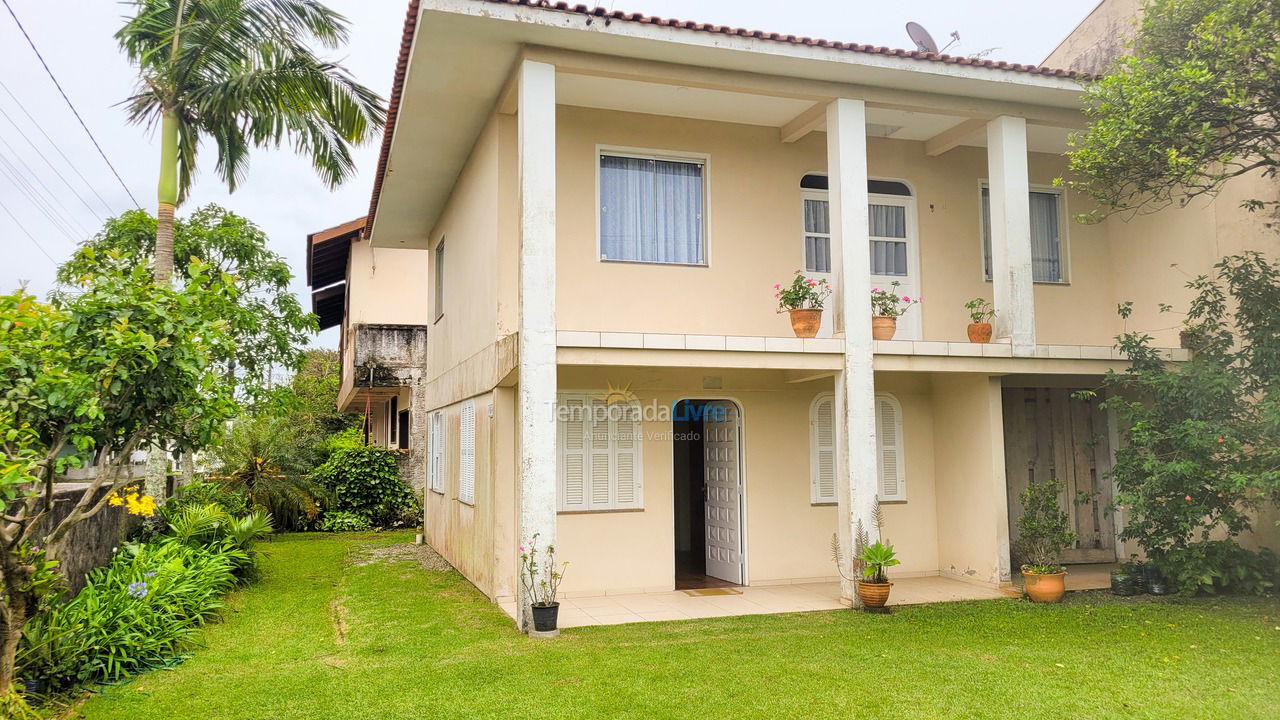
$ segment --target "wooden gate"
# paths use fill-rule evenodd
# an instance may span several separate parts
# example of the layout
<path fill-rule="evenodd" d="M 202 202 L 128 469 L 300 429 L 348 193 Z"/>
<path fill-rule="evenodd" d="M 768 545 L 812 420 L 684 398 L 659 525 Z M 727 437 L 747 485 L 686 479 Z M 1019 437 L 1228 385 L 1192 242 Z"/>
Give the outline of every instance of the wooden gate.
<path fill-rule="evenodd" d="M 1010 540 L 1017 540 L 1017 520 L 1022 511 L 1020 495 L 1031 481 L 1059 480 L 1062 487 L 1060 502 L 1079 538 L 1074 546 L 1063 553 L 1063 563 L 1115 562 L 1116 558 L 1114 524 L 1106 509 L 1112 501 L 1112 484 L 1104 476 L 1111 466 L 1110 440 L 1106 413 L 1098 407 L 1098 399 L 1079 399 L 1073 396 L 1075 390 L 1063 388 L 1004 388 L 1003 406 Z"/>

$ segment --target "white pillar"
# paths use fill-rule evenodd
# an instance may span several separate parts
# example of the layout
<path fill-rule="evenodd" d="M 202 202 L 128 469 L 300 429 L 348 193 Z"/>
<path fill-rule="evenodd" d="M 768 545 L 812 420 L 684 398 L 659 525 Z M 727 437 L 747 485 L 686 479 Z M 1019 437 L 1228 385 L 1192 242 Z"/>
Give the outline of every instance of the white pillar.
<path fill-rule="evenodd" d="M 518 373 L 519 453 L 518 478 L 518 544 L 527 544 L 537 533 L 539 551 L 556 541 L 556 423 L 554 410 L 557 390 L 556 363 L 555 281 L 555 179 L 555 69 L 553 65 L 522 60 L 518 82 L 518 155 L 520 222 Z M 529 599 L 520 585 L 518 596 L 521 629 L 530 629 Z"/>
<path fill-rule="evenodd" d="M 878 470 L 874 406 L 873 352 L 871 330 L 869 227 L 867 185 L 865 104 L 861 100 L 837 99 L 827 107 L 827 129 L 830 222 L 833 240 L 841 249 L 840 282 L 844 335 L 844 370 L 836 379 L 842 384 L 843 407 L 838 402 L 836 410 L 840 413 L 837 468 L 839 475 L 837 485 L 844 493 L 838 498 L 839 536 L 850 538 L 843 551 L 851 552 L 859 523 L 874 543 L 879 535 L 871 519 L 876 501 Z"/>
<path fill-rule="evenodd" d="M 1026 123 L 1024 118 L 1001 116 L 990 121 L 987 126 L 993 295 L 996 314 L 995 335 L 999 338 L 1010 338 L 1014 355 L 1033 356 L 1036 345 L 1027 156 Z"/>

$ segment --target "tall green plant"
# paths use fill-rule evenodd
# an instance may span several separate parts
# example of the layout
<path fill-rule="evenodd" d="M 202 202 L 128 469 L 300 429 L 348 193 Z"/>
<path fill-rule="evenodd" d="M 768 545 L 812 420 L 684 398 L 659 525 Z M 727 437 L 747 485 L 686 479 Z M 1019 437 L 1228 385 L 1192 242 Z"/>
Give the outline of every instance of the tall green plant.
<path fill-rule="evenodd" d="M 216 172 L 232 192 L 244 177 L 250 148 L 277 146 L 288 140 L 296 151 L 310 157 L 316 171 L 332 188 L 355 173 L 350 147 L 373 138 L 384 123 L 385 109 L 377 94 L 356 82 L 340 64 L 320 59 L 309 46 L 313 43 L 332 50 L 347 42 L 347 20 L 316 0 L 134 0 L 136 14 L 115 34 L 121 48 L 140 73 L 137 92 L 127 100 L 131 122 L 159 125 L 161 141 L 155 262 L 155 280 L 165 284 L 173 272 L 174 210 L 185 198 L 196 171 L 197 152 L 203 138 L 216 145 Z"/>
<path fill-rule="evenodd" d="M 1274 563 L 1241 548 L 1233 538 L 1252 528 L 1257 509 L 1280 498 L 1280 271 L 1261 255 L 1251 252 L 1225 258 L 1215 266 L 1215 275 L 1199 277 L 1188 285 L 1196 293 L 1186 317 L 1188 324 L 1197 328 L 1197 348 L 1188 363 L 1170 364 L 1144 333 L 1124 333 L 1117 340 L 1132 364 L 1125 372 L 1108 374 L 1105 385 L 1112 390 L 1103 406 L 1117 412 L 1125 442 L 1117 449 L 1112 475 L 1118 488 L 1114 504 L 1124 512 L 1126 523 L 1120 537 L 1136 541 L 1177 583 L 1181 592 L 1214 591 L 1233 588 L 1265 590 L 1274 578 Z M 1235 573 L 1235 567 L 1257 569 L 1242 578 Z M 1131 305 L 1121 305 L 1120 314 L 1127 318 Z"/>
<path fill-rule="evenodd" d="M 314 456 L 309 446 L 298 438 L 290 418 L 265 411 L 242 415 L 235 419 L 211 450 L 218 469 L 209 479 L 231 491 L 245 495 L 252 506 L 260 508 L 269 513 L 282 529 L 299 529 L 316 519 L 332 495 L 323 484 L 311 478 Z"/>
<path fill-rule="evenodd" d="M 333 494 L 332 510 L 354 513 L 365 517 L 375 526 L 387 526 L 403 522 L 416 512 L 417 502 L 412 490 L 400 477 L 395 450 L 352 442 L 349 435 L 333 453 L 327 461 L 312 474 L 313 479 L 329 489 Z"/>

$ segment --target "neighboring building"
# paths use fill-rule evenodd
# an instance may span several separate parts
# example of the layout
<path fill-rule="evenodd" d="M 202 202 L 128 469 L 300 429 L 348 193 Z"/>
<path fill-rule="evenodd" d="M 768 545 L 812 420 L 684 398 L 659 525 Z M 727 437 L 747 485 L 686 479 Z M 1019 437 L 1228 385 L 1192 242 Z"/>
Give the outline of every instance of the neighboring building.
<path fill-rule="evenodd" d="M 495 602 L 516 597 L 518 547 L 537 534 L 571 564 L 561 589 L 575 595 L 665 590 L 711 578 L 752 585 L 834 579 L 829 538 L 869 529 L 876 496 L 900 558 L 893 577 L 939 575 L 998 587 L 1011 581 L 1010 544 L 1019 491 L 1031 478 L 1059 477 L 1079 540 L 1070 562 L 1111 562 L 1127 556 L 1107 507 L 1114 424 L 1093 402 L 1072 399 L 1071 389 L 1098 387 L 1103 373 L 1126 366 L 1111 344 L 1123 327 L 1114 308 L 1130 298 L 1153 307 L 1129 323 L 1172 349 L 1179 331 L 1153 305 L 1183 299 L 1185 277 L 1165 270 L 1167 257 L 1210 258 L 1205 222 L 1178 211 L 1091 226 L 1071 222 L 1090 203 L 1053 185 L 1065 169 L 1066 135 L 1083 127 L 1079 78 L 1069 71 L 855 45 L 530 1 L 424 0 L 411 2 L 368 219 L 309 236 L 310 279 L 323 326 L 342 325 L 343 381 L 340 408 L 371 415 L 371 438 L 407 448 L 406 466 L 425 477 L 425 532 L 431 544 Z M 772 294 L 797 268 L 836 287 L 818 339 L 795 339 Z M 925 302 L 909 311 L 894 341 L 871 341 L 868 294 L 894 281 Z M 989 346 L 965 343 L 966 302 L 978 295 L 996 302 L 998 340 Z"/>

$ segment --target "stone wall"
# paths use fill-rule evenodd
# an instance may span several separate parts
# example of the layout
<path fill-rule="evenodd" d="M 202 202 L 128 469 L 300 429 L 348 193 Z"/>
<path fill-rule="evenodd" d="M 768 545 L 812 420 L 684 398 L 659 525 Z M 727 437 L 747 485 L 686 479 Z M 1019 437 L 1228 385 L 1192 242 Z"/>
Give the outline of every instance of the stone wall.
<path fill-rule="evenodd" d="M 410 392 L 410 434 L 409 451 L 398 454 L 398 464 L 403 480 L 420 493 L 426 488 L 426 440 L 427 414 L 425 388 L 427 353 L 427 327 L 419 325 L 358 324 L 354 329 L 354 387 L 389 388 L 408 388 Z"/>
<path fill-rule="evenodd" d="M 59 554 L 60 568 L 73 594 L 83 588 L 88 573 L 94 569 L 108 563 L 116 549 L 141 522 L 139 517 L 128 514 L 123 508 L 107 506 L 97 514 L 73 527 L 64 538 Z M 44 526 L 46 532 L 66 517 L 88 487 L 88 483 L 68 482 L 56 485 L 54 507 Z M 99 491 L 98 497 L 105 493 L 105 489 Z M 37 538 L 43 533 L 37 532 Z"/>

